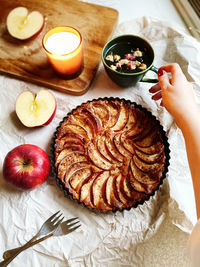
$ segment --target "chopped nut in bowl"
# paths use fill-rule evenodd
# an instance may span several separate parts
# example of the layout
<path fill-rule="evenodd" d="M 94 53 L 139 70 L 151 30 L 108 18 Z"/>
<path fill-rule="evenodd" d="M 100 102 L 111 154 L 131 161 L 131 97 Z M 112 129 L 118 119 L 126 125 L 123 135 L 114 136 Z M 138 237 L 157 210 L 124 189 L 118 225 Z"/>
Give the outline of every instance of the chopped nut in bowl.
<path fill-rule="evenodd" d="M 154 51 L 150 44 L 145 40 L 139 36 L 131 35 L 121 35 L 109 41 L 104 47 L 102 51 L 102 60 L 106 71 L 109 77 L 116 83 L 121 86 L 125 87 L 136 84 L 138 81 L 149 82 L 157 82 L 157 79 L 153 79 L 143 78 L 146 72 L 150 70 L 157 72 L 157 68 L 153 66 L 154 56 Z"/>

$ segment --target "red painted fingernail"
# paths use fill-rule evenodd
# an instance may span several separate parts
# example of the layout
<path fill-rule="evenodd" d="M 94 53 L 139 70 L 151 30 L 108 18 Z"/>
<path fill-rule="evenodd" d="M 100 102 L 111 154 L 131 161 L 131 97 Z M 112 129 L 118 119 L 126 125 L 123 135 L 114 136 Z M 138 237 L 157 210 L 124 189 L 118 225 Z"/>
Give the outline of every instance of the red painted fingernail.
<path fill-rule="evenodd" d="M 160 68 L 158 71 L 158 75 L 159 77 L 163 75 L 164 74 L 164 70 Z"/>

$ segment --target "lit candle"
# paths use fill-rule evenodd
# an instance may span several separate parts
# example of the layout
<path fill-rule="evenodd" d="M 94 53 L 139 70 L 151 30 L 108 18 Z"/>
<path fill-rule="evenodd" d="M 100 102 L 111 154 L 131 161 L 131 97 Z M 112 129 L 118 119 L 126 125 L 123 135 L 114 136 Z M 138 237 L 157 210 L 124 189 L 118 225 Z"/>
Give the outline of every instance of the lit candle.
<path fill-rule="evenodd" d="M 55 71 L 59 74 L 63 76 L 70 77 L 77 76 L 81 71 L 83 67 L 83 55 L 82 38 L 80 33 L 75 29 L 71 27 L 67 26 L 61 26 L 52 29 L 46 33 L 43 39 L 43 46 L 50 63 Z"/>

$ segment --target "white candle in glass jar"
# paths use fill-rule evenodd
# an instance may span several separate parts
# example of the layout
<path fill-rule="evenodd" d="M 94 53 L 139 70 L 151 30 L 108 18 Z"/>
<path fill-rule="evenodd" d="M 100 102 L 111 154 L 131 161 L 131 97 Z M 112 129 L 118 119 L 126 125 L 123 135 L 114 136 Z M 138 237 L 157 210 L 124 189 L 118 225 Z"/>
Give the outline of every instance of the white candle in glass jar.
<path fill-rule="evenodd" d="M 52 29 L 46 33 L 43 39 L 42 44 L 49 61 L 54 69 L 57 73 L 62 75 L 67 76 L 79 75 L 83 67 L 83 50 L 82 39 L 81 35 L 75 28 L 68 26 L 59 26 Z"/>

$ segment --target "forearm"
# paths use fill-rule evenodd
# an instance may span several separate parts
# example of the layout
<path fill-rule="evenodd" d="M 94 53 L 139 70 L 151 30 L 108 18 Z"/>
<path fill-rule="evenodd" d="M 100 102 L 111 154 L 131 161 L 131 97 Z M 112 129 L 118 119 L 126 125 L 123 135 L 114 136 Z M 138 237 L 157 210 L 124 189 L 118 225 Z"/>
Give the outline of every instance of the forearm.
<path fill-rule="evenodd" d="M 200 111 L 199 111 L 195 101 L 195 95 L 193 89 L 192 84 L 188 82 L 180 67 L 177 63 L 172 63 L 174 64 L 167 65 L 160 68 L 158 72 L 158 77 L 159 83 L 150 88 L 150 93 L 155 93 L 151 99 L 158 100 L 162 98 L 162 104 L 174 118 L 176 123 L 181 130 L 183 134 L 185 141 L 187 153 L 188 160 L 192 177 L 196 203 L 197 217 L 200 218 Z M 167 74 L 171 72 L 171 77 Z"/>
<path fill-rule="evenodd" d="M 192 115 L 192 117 L 190 113 L 190 118 L 186 116 L 186 117 L 182 118 L 182 120 L 178 122 L 180 128 L 183 134 L 185 141 L 188 160 L 192 177 L 195 196 L 196 202 L 197 217 L 200 218 L 200 113 L 199 111 L 195 111 Z"/>

